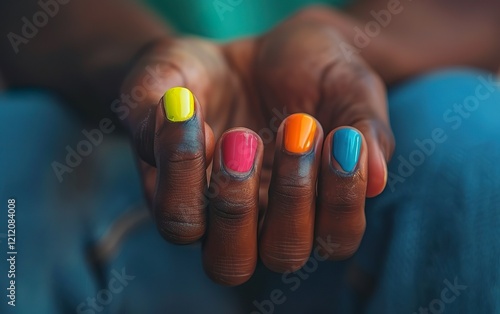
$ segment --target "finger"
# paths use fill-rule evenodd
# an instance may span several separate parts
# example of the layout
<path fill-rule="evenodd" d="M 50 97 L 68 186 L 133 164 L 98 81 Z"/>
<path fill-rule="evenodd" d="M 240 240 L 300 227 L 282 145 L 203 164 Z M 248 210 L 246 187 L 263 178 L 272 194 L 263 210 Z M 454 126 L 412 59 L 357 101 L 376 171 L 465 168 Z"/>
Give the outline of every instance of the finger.
<path fill-rule="evenodd" d="M 184 244 L 194 242 L 203 236 L 206 228 L 206 209 L 207 201 L 205 196 L 207 183 L 206 176 L 206 151 L 214 150 L 211 148 L 206 149 L 206 129 L 200 105 L 191 92 L 187 88 L 176 87 L 168 90 L 157 107 L 156 116 L 154 143 L 154 156 L 157 169 L 157 176 L 155 192 L 153 203 L 153 212 L 159 230 L 163 237 L 174 243 Z"/>
<path fill-rule="evenodd" d="M 244 283 L 252 276 L 257 262 L 258 199 L 260 172 L 262 163 L 263 151 L 263 145 L 261 139 L 252 131 L 242 128 L 237 128 L 226 132 L 217 143 L 208 194 L 209 198 L 208 228 L 203 247 L 203 262 L 206 273 L 217 283 L 232 286 Z"/>
<path fill-rule="evenodd" d="M 262 227 L 260 239 L 260 255 L 265 265 L 272 270 L 277 272 L 294 271 L 303 266 L 310 255 L 313 239 L 314 219 L 316 192 L 316 183 L 323 137 L 323 131 L 319 123 L 309 115 L 303 114 L 295 114 L 288 117 L 281 125 L 278 134 L 269 197 L 269 202 Z"/>
<path fill-rule="evenodd" d="M 390 126 L 385 85 L 379 76 L 373 72 L 365 62 L 359 58 L 354 58 L 352 62 L 340 61 L 325 74 L 322 86 L 324 104 L 318 113 L 319 118 L 331 121 L 327 124 L 333 128 L 348 125 L 357 129 L 364 135 L 368 151 L 368 172 L 367 197 L 375 197 L 384 190 L 387 180 L 387 168 L 386 163 L 390 158 L 395 145 L 393 136 Z"/>
<path fill-rule="evenodd" d="M 321 171 L 318 182 L 318 203 L 315 228 L 315 239 L 322 254 L 332 260 L 344 259 L 350 257 L 358 248 L 365 229 L 365 216 L 364 211 L 368 172 L 367 158 L 368 152 L 361 133 L 354 128 L 346 127 L 334 129 L 325 139 L 322 155 L 322 162 Z"/>

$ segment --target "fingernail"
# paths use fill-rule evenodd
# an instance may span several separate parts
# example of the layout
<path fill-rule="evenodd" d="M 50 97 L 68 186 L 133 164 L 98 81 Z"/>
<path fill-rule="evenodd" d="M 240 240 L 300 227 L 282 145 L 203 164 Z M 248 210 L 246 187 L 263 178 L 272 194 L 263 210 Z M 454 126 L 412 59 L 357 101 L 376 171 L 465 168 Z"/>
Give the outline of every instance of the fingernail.
<path fill-rule="evenodd" d="M 166 114 L 167 119 L 173 122 L 181 122 L 189 120 L 193 116 L 194 112 L 194 99 L 193 95 L 190 90 L 182 87 L 175 87 L 170 89 L 165 93 L 164 98 L 164 106 Z"/>
<path fill-rule="evenodd" d="M 316 130 L 316 123 L 314 119 L 310 116 L 306 114 L 293 114 L 286 119 L 284 129 L 284 147 L 288 152 L 302 154 L 307 152 L 311 150 Z"/>
<path fill-rule="evenodd" d="M 258 143 L 257 137 L 252 133 L 244 131 L 234 131 L 224 135 L 222 146 L 223 163 L 226 169 L 240 174 L 249 172 L 252 168 L 253 165 Z"/>
<path fill-rule="evenodd" d="M 336 131 L 333 137 L 332 154 L 333 156 L 344 172 L 350 173 L 354 170 L 358 162 L 360 154 L 361 146 L 361 141 L 362 141 L 360 133 L 357 131 L 349 128 L 345 128 Z"/>

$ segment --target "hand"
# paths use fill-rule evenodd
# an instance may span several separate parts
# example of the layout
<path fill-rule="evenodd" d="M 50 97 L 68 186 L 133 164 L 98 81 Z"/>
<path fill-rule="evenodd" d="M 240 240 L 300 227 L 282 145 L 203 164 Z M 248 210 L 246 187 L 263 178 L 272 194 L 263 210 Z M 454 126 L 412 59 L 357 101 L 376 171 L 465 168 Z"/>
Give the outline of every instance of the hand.
<path fill-rule="evenodd" d="M 203 259 L 205 269 L 212 279 L 225 285 L 238 285 L 249 279 L 255 268 L 258 252 L 268 268 L 280 272 L 297 270 L 307 261 L 313 246 L 313 239 L 334 243 L 339 247 L 327 257 L 333 260 L 348 258 L 358 247 L 365 229 L 364 205 L 366 196 L 376 196 L 384 189 L 387 176 L 386 164 L 395 146 L 388 119 L 384 83 L 360 58 L 347 62 L 338 47 L 342 38 L 329 26 L 312 21 L 299 14 L 263 36 L 220 45 L 198 39 L 181 39 L 160 41 L 149 47 L 137 63 L 123 86 L 123 93 L 138 102 L 126 119 L 139 155 L 145 190 L 160 232 L 168 241 L 183 244 L 192 243 L 204 236 Z M 181 102 L 186 110 L 177 112 Z M 307 113 L 300 115 L 285 116 L 293 113 Z"/>

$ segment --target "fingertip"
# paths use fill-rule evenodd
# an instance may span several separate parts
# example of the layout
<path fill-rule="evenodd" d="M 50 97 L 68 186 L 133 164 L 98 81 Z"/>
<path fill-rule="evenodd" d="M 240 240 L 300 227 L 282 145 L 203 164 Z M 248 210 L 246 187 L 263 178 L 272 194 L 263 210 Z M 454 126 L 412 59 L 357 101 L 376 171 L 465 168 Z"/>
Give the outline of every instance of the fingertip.
<path fill-rule="evenodd" d="M 386 160 L 383 153 L 377 145 L 375 155 L 375 157 L 369 157 L 368 178 L 367 193 L 367 197 L 371 198 L 375 197 L 379 195 L 384 191 L 387 181 L 388 173 Z"/>

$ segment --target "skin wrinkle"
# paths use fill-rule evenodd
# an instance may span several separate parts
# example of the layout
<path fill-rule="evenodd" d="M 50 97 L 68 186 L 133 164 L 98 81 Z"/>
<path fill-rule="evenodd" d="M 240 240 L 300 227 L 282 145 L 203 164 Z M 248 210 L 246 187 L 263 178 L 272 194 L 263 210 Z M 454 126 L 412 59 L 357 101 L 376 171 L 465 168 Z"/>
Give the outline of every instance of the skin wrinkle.
<path fill-rule="evenodd" d="M 231 203 L 226 200 L 211 200 L 210 204 L 211 208 L 211 213 L 221 218 L 234 220 L 237 225 L 239 221 L 245 221 L 249 216 L 253 216 L 255 213 L 254 209 L 257 208 L 257 204 L 254 200 L 244 201 L 236 201 Z"/>

